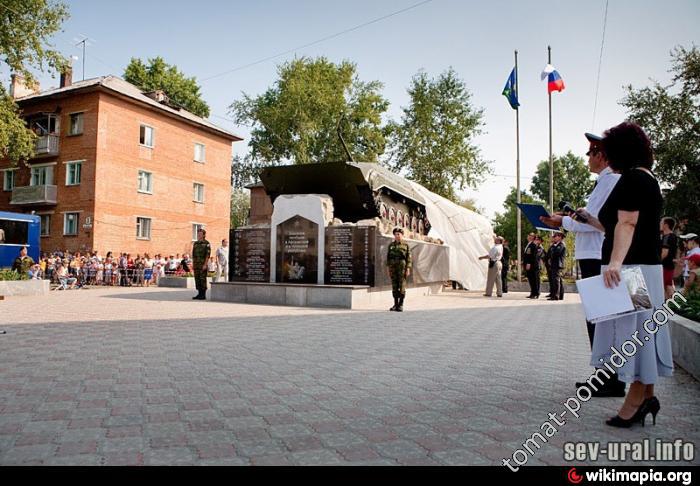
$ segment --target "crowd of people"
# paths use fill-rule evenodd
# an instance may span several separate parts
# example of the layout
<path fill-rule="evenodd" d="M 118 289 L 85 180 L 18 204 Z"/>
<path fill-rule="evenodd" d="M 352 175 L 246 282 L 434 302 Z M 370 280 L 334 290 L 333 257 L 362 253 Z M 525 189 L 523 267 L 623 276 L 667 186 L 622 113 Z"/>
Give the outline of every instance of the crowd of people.
<path fill-rule="evenodd" d="M 548 300 L 564 300 L 564 288 L 563 275 L 565 267 L 565 259 L 567 255 L 567 250 L 563 240 L 565 236 L 563 232 L 557 231 L 551 234 L 548 250 L 543 247 L 543 237 L 531 232 L 527 238 L 528 243 L 523 252 L 523 268 L 531 288 L 529 299 L 539 299 L 540 293 L 542 268 L 546 270 L 550 288 L 547 296 Z M 494 236 L 494 245 L 488 254 L 479 257 L 489 261 L 486 289 L 484 296 L 491 297 L 495 285 L 497 298 L 508 292 L 508 282 L 511 263 L 510 251 L 507 240 L 501 236 Z"/>
<path fill-rule="evenodd" d="M 34 262 L 27 254 L 26 248 L 22 248 L 19 255 L 13 264 L 12 269 L 32 279 L 42 279 L 49 280 L 63 289 L 73 289 L 88 286 L 118 286 L 127 287 L 136 286 L 147 287 L 158 284 L 159 279 L 168 276 L 190 276 L 193 272 L 193 260 L 189 254 L 162 255 L 119 253 L 108 252 L 103 257 L 98 251 L 83 253 L 79 252 L 59 251 L 42 254 L 38 262 Z M 215 256 L 209 257 L 207 265 L 208 273 L 215 281 L 221 279 L 228 280 L 228 244 L 225 239 Z"/>

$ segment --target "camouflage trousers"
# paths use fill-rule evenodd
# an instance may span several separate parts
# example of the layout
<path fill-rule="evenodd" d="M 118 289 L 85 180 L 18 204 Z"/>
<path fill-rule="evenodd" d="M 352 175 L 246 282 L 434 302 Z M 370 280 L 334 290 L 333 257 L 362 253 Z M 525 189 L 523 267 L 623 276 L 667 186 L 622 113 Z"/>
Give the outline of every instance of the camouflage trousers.
<path fill-rule="evenodd" d="M 201 269 L 201 264 L 199 267 L 195 264 L 194 276 L 196 289 L 203 292 L 207 290 L 207 280 L 208 272 Z"/>
<path fill-rule="evenodd" d="M 398 294 L 398 296 L 404 296 L 406 291 L 406 285 L 407 281 L 406 272 L 406 267 L 405 263 L 401 262 L 401 263 L 394 264 L 389 267 L 389 271 L 391 276 L 392 286 L 392 291 L 395 295 Z"/>

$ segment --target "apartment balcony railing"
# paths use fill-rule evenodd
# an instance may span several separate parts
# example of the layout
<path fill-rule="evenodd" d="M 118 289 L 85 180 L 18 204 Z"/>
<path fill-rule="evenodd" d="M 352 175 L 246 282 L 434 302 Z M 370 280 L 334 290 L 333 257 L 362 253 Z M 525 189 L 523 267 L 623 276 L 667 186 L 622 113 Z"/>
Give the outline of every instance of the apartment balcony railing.
<path fill-rule="evenodd" d="M 55 134 L 46 135 L 38 136 L 35 142 L 35 146 L 34 155 L 35 158 L 43 157 L 54 156 L 58 155 L 59 151 L 59 135 Z"/>
<path fill-rule="evenodd" d="M 35 186 L 18 186 L 13 189 L 10 204 L 15 205 L 57 205 L 57 185 L 37 185 Z"/>

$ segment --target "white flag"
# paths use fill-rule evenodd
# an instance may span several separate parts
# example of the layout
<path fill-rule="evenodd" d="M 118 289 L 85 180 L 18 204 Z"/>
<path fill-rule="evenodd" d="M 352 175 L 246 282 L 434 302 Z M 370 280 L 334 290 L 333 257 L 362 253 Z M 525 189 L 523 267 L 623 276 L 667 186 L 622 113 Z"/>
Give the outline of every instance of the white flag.
<path fill-rule="evenodd" d="M 547 64 L 544 68 L 541 74 L 541 80 L 543 80 L 551 73 L 556 69 L 550 64 Z"/>

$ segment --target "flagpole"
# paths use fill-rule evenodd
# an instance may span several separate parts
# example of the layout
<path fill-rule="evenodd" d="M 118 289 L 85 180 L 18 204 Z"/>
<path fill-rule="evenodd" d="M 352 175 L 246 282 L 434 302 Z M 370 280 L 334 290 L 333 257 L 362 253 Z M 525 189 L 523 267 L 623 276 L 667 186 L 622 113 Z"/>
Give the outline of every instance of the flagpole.
<path fill-rule="evenodd" d="M 551 92 L 548 88 L 549 121 L 549 202 L 550 210 L 553 215 L 554 211 L 554 195 L 553 172 L 553 165 L 552 142 L 552 111 Z M 551 65 L 551 46 L 548 46 L 548 64 Z"/>
<path fill-rule="evenodd" d="M 520 175 L 520 157 L 519 134 L 519 106 L 516 106 L 516 188 L 517 194 L 516 199 L 518 204 L 521 203 Z M 516 209 L 517 219 L 517 281 L 521 282 L 521 211 L 519 205 Z M 515 64 L 515 87 L 516 95 L 519 96 L 518 85 L 518 51 L 514 50 Z"/>

